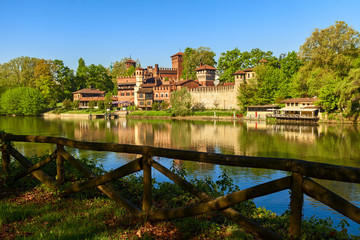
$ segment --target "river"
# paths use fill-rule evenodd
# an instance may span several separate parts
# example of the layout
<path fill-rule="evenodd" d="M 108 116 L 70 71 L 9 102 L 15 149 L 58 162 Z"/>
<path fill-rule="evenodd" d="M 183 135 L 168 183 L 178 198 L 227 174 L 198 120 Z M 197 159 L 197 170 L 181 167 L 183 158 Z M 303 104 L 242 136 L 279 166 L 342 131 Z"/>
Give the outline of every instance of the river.
<path fill-rule="evenodd" d="M 360 167 L 360 125 L 331 125 L 327 124 L 311 125 L 279 124 L 268 124 L 264 122 L 238 121 L 199 121 L 144 119 L 116 119 L 112 120 L 96 119 L 46 119 L 39 117 L 8 117 L 0 116 L 0 130 L 14 134 L 55 136 L 78 140 L 142 145 L 228 154 L 255 156 L 291 158 L 354 167 Z M 172 164 L 184 166 L 190 178 L 204 178 L 211 177 L 216 181 L 224 169 L 232 177 L 237 185 L 242 189 L 285 176 L 287 174 L 281 171 L 231 167 L 167 159 L 157 159 L 163 164 L 169 168 Z M 68 149 L 75 156 L 93 159 L 104 166 L 108 170 L 113 169 L 135 158 L 135 156 L 130 154 L 84 151 Z M 333 181 L 315 180 L 346 199 L 360 206 L 360 185 Z M 255 202 L 258 207 L 264 207 L 280 215 L 289 207 L 289 190 L 256 199 Z M 304 208 L 304 214 L 307 218 L 313 215 L 323 218 L 331 217 L 336 224 L 344 217 L 311 198 L 305 197 Z M 47 153 L 53 150 L 55 146 L 48 144 L 16 143 L 15 147 L 28 156 Z M 349 232 L 357 235 L 360 233 L 358 224 L 348 220 L 350 224 Z M 153 170 L 152 175 L 158 181 L 168 181 L 165 177 Z"/>

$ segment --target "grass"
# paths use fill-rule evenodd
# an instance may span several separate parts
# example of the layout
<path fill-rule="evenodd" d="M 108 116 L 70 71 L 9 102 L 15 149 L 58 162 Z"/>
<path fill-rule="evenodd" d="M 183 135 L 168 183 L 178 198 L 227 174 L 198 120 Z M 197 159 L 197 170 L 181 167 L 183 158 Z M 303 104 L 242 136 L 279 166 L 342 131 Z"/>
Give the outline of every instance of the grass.
<path fill-rule="evenodd" d="M 172 114 L 170 112 L 166 111 L 155 111 L 151 110 L 147 111 L 141 110 L 137 110 L 139 111 L 134 111 L 129 114 L 131 116 L 172 116 Z"/>
<path fill-rule="evenodd" d="M 28 176 L 14 183 L 4 184 L 4 178 L 0 178 L 0 239 L 254 239 L 252 235 L 248 234 L 240 227 L 226 219 L 217 212 L 186 218 L 168 221 L 151 222 L 132 216 L 126 211 L 96 189 L 90 189 L 66 198 L 60 198 L 57 191 L 49 190 L 32 177 Z M 288 239 L 289 211 L 279 216 L 274 213 L 263 208 L 257 208 L 253 201 L 246 201 L 232 207 L 241 213 L 241 214 Z M 196 204 L 200 201 L 184 191 L 178 186 L 169 182 L 158 182 L 154 180 L 153 197 L 153 206 L 157 208 L 174 208 Z M 360 239 L 359 237 L 348 235 L 346 231 L 347 221 L 341 222 L 340 231 L 335 229 L 330 219 L 320 219 L 313 217 L 303 221 L 303 239 Z M 110 186 L 133 203 L 141 208 L 142 184 L 142 176 L 134 174 L 110 183 Z M 207 179 L 203 180 L 194 179 L 189 180 L 201 190 L 216 197 L 239 190 L 224 171 L 222 175 L 218 180 Z M 67 181 L 75 182 L 82 181 L 81 175 L 65 163 L 66 177 Z M 78 159 L 96 174 L 101 174 L 105 171 L 95 163 L 85 159 Z M 53 175 L 56 171 L 56 164 L 52 162 L 42 168 L 48 173 Z M 187 174 L 185 169 L 172 169 L 185 179 Z M 39 161 L 43 158 L 32 158 L 33 163 Z M 12 171 L 18 167 L 12 162 Z"/>

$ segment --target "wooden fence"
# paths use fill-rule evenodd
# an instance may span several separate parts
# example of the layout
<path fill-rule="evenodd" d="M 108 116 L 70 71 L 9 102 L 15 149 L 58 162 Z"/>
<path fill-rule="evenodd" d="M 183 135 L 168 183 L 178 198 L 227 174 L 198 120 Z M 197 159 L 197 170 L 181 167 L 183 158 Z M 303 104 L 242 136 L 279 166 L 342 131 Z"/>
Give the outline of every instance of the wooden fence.
<path fill-rule="evenodd" d="M 293 159 L 254 157 L 208 153 L 132 145 L 91 142 L 84 142 L 55 137 L 19 135 L 0 133 L 3 171 L 7 174 L 11 174 L 9 168 L 10 156 L 17 160 L 25 169 L 12 178 L 17 179 L 31 174 L 48 187 L 56 190 L 64 182 L 64 161 L 68 161 L 71 165 L 82 173 L 89 180 L 72 184 L 61 193 L 63 197 L 89 188 L 96 187 L 110 198 L 135 215 L 140 215 L 151 221 L 172 219 L 192 216 L 212 211 L 219 211 L 227 218 L 233 221 L 249 232 L 262 239 L 282 239 L 279 235 L 265 228 L 231 208 L 234 204 L 251 199 L 267 195 L 287 189 L 291 189 L 289 234 L 294 237 L 299 237 L 301 233 L 301 228 L 303 196 L 305 194 L 327 205 L 355 222 L 360 223 L 360 209 L 351 203 L 312 180 L 314 178 L 355 183 L 360 183 L 360 169 Z M 201 191 L 191 184 L 152 159 L 153 156 L 230 166 L 269 169 L 291 172 L 291 176 L 285 177 L 229 194 L 215 199 L 211 196 Z M 166 176 L 183 189 L 200 199 L 201 203 L 187 207 L 168 209 L 153 209 L 152 204 L 152 190 L 151 171 L 152 167 Z M 80 162 L 70 155 L 64 148 L 65 146 L 79 149 L 128 153 L 141 155 L 142 156 L 116 169 L 102 175 L 96 176 Z M 117 192 L 104 184 L 142 170 L 143 172 L 143 195 L 142 210 L 137 207 Z M 35 164 L 30 161 L 12 146 L 11 142 L 31 142 L 56 144 L 56 150 L 45 159 Z M 57 168 L 56 180 L 39 168 L 54 160 Z"/>

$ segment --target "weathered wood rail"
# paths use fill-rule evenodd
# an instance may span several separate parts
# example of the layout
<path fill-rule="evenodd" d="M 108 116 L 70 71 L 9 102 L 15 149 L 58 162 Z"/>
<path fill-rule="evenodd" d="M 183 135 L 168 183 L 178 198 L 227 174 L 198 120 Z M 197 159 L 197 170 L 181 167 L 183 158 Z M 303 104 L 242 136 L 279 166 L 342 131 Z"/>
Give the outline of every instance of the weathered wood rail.
<path fill-rule="evenodd" d="M 346 167 L 293 159 L 254 157 L 208 153 L 132 145 L 92 142 L 84 142 L 55 137 L 20 135 L 0 133 L 2 158 L 2 166 L 5 173 L 10 175 L 10 160 L 11 156 L 21 164 L 26 169 L 12 177 L 16 179 L 31 174 L 50 188 L 57 189 L 64 181 L 64 160 L 68 162 L 90 180 L 72 184 L 59 194 L 66 196 L 90 188 L 95 187 L 133 214 L 145 216 L 149 221 L 164 220 L 192 216 L 212 211 L 219 211 L 226 217 L 239 225 L 249 232 L 262 239 L 282 239 L 279 235 L 265 228 L 231 208 L 236 203 L 263 196 L 287 189 L 291 189 L 290 206 L 290 213 L 289 234 L 295 238 L 301 236 L 301 228 L 303 196 L 305 194 L 327 205 L 355 222 L 360 223 L 360 209 L 356 206 L 312 180 L 314 178 L 355 183 L 360 183 L 360 168 Z M 154 160 L 153 156 L 239 167 L 262 168 L 291 172 L 291 176 L 278 179 L 223 196 L 216 199 L 201 191 L 191 184 Z M 153 209 L 152 204 L 152 192 L 151 167 L 156 169 L 189 193 L 199 198 L 202 202 L 196 205 L 186 207 L 170 209 Z M 67 152 L 63 147 L 68 147 L 86 150 L 106 151 L 138 154 L 142 156 L 116 169 L 101 175 L 97 176 Z M 143 170 L 143 195 L 142 210 L 105 184 L 119 178 Z M 34 164 L 14 148 L 10 142 L 31 142 L 56 144 L 56 150 L 45 159 L 38 163 Z M 57 169 L 56 180 L 39 168 L 54 160 L 56 161 Z"/>

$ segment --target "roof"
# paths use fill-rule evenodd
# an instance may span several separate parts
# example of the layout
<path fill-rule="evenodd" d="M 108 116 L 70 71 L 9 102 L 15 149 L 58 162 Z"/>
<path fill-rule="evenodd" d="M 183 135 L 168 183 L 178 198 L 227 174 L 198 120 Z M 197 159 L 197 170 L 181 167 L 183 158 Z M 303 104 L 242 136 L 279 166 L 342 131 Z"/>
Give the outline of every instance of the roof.
<path fill-rule="evenodd" d="M 257 107 L 255 108 L 261 108 L 259 107 L 264 108 L 279 108 L 279 105 L 275 104 L 271 104 L 267 105 L 254 105 L 248 106 L 248 108 L 252 107 L 253 108 Z"/>
<path fill-rule="evenodd" d="M 138 93 L 152 93 L 153 91 L 153 89 L 151 88 L 140 88 L 138 91 Z"/>
<path fill-rule="evenodd" d="M 136 70 L 145 70 L 143 68 L 139 67 L 137 67 Z"/>
<path fill-rule="evenodd" d="M 132 86 L 136 85 L 136 82 L 128 82 L 126 83 L 120 83 L 116 84 L 119 86 L 123 86 L 132 85 Z"/>
<path fill-rule="evenodd" d="M 254 68 L 249 68 L 242 71 L 246 72 L 253 72 L 254 70 Z"/>
<path fill-rule="evenodd" d="M 320 109 L 319 107 L 305 108 L 294 108 L 284 107 L 286 108 L 281 108 L 280 111 L 292 111 L 307 112 L 312 112 Z"/>
<path fill-rule="evenodd" d="M 184 54 L 183 52 L 179 52 L 175 54 L 170 57 L 181 55 L 185 55 Z"/>
<path fill-rule="evenodd" d="M 130 59 L 125 62 L 127 63 L 136 63 L 134 60 Z"/>
<path fill-rule="evenodd" d="M 99 94 L 102 94 L 106 92 L 107 91 L 102 91 L 98 89 L 90 88 L 83 88 L 85 89 L 81 89 L 75 92 L 72 93 L 86 93 L 97 94 L 95 93 Z"/>
<path fill-rule="evenodd" d="M 106 100 L 105 97 L 83 97 L 78 100 L 80 101 L 102 101 Z M 118 100 L 118 98 L 116 97 L 112 97 L 110 98 L 114 101 Z"/>
<path fill-rule="evenodd" d="M 285 103 L 292 103 L 307 102 L 314 102 L 319 100 L 316 98 L 293 98 L 291 99 L 286 99 L 280 102 Z"/>
<path fill-rule="evenodd" d="M 236 72 L 231 75 L 242 75 L 246 74 L 244 71 L 240 70 Z"/>
<path fill-rule="evenodd" d="M 265 59 L 262 59 L 258 62 L 262 63 L 266 63 L 269 62 Z"/>
<path fill-rule="evenodd" d="M 183 85 L 189 82 L 193 82 L 199 84 L 199 83 L 193 80 L 184 80 L 182 81 L 178 81 L 174 83 L 176 86 L 181 85 Z"/>
<path fill-rule="evenodd" d="M 211 66 L 207 65 L 203 65 L 195 69 L 196 71 L 203 70 L 217 70 L 217 69 Z"/>
<path fill-rule="evenodd" d="M 235 85 L 235 82 L 226 82 L 222 85 L 220 86 L 226 86 Z"/>

